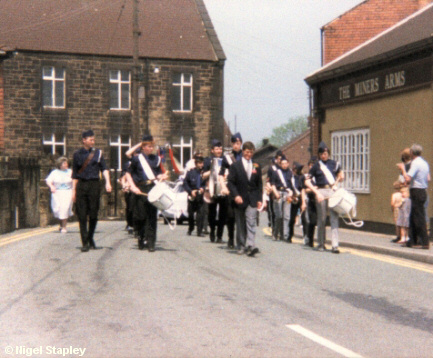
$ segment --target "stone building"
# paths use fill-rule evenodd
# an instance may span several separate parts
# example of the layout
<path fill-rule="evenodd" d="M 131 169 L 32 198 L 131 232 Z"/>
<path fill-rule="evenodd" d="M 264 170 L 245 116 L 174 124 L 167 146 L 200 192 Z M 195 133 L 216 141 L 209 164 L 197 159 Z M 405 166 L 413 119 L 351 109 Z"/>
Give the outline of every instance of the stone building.
<path fill-rule="evenodd" d="M 70 158 L 79 145 L 82 130 L 92 128 L 96 135 L 96 146 L 102 149 L 111 169 L 116 170 L 122 168 L 123 153 L 139 140 L 146 130 L 150 130 L 160 146 L 170 143 L 181 165 L 190 158 L 195 147 L 208 148 L 211 138 L 224 139 L 223 88 L 225 56 L 202 0 L 167 0 L 138 2 L 138 66 L 134 68 L 133 15 L 133 1 L 115 0 L 23 0 L 18 3 L 14 0 L 5 0 L 0 3 L 0 156 L 7 159 L 9 165 L 8 178 L 20 175 L 15 164 L 18 158 L 35 158 L 41 167 L 40 180 L 45 178 L 52 164 L 52 156 L 65 155 Z M 43 199 L 43 188 L 40 199 L 40 211 L 44 213 L 48 206 L 47 193 Z M 134 116 L 134 100 L 133 89 L 137 86 L 138 116 Z M 40 218 L 41 224 L 49 222 L 49 213 Z M 106 196 L 105 203 L 118 201 Z"/>
<path fill-rule="evenodd" d="M 433 4 L 429 4 L 381 33 L 332 61 L 308 76 L 306 80 L 313 94 L 313 113 L 320 127 L 321 138 L 330 145 L 332 157 L 340 161 L 346 174 L 345 187 L 357 195 L 358 202 L 357 209 L 359 218 L 365 221 L 365 228 L 376 231 L 394 232 L 393 222 L 389 204 L 393 189 L 392 184 L 397 178 L 399 173 L 395 166 L 400 160 L 400 151 L 414 143 L 421 144 L 424 149 L 423 156 L 431 165 L 433 161 L 433 145 L 431 140 L 433 131 L 433 52 Z M 431 216 L 433 205 L 431 200 L 427 211 Z M 430 187 L 429 195 L 432 199 L 432 191 Z"/>

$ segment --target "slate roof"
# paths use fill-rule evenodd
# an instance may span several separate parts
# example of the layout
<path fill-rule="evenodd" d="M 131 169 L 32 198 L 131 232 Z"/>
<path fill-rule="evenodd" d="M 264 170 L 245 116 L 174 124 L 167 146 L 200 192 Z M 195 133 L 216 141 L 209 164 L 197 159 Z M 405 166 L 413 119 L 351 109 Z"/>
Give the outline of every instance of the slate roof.
<path fill-rule="evenodd" d="M 348 73 L 355 69 L 361 69 L 385 61 L 400 57 L 428 47 L 433 47 L 433 3 L 432 3 L 376 36 L 324 66 L 311 74 L 305 80 L 307 83 L 312 84 L 334 77 Z"/>
<path fill-rule="evenodd" d="M 64 53 L 119 56 L 133 56 L 132 25 L 133 0 L 0 0 L 0 50 L 7 48 L 11 49 Z M 203 2 L 203 0 L 139 0 L 139 25 L 141 33 L 139 44 L 140 57 L 167 59 L 198 60 L 212 61 L 225 60 L 225 56 Z"/>

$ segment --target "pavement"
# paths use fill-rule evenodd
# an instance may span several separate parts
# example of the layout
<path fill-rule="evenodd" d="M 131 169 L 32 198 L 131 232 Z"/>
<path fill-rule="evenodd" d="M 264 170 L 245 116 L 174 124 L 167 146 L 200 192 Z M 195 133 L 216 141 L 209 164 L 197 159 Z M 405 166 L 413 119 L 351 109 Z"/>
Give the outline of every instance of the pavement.
<path fill-rule="evenodd" d="M 339 233 L 339 239 L 340 247 L 352 248 L 354 249 L 373 252 L 379 254 L 391 256 L 425 263 L 433 265 L 433 247 L 431 242 L 429 250 L 404 247 L 399 244 L 393 243 L 390 241 L 396 237 L 396 236 L 387 235 L 344 228 L 340 226 Z M 295 229 L 295 237 L 302 238 L 302 228 L 298 226 Z M 327 238 L 331 237 L 330 229 L 327 226 Z M 331 241 L 327 239 L 327 247 L 331 248 Z"/>

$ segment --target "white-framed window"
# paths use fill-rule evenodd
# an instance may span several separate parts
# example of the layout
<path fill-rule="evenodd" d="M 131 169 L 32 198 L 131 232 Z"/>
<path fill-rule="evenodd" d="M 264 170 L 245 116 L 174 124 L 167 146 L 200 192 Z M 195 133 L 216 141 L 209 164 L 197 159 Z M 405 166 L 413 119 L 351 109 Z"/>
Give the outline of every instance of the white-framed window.
<path fill-rule="evenodd" d="M 130 110 L 131 106 L 131 72 L 127 70 L 109 70 L 110 90 L 110 110 Z"/>
<path fill-rule="evenodd" d="M 180 164 L 181 168 L 184 168 L 186 163 L 193 157 L 193 141 L 191 137 L 187 143 L 182 136 L 179 144 L 173 144 L 173 155 L 175 158 Z"/>
<path fill-rule="evenodd" d="M 65 108 L 65 69 L 48 66 L 44 66 L 42 70 L 42 76 L 43 82 L 42 87 L 43 107 L 48 108 Z"/>
<path fill-rule="evenodd" d="M 131 147 L 131 137 L 127 135 L 116 135 L 110 137 L 110 167 L 113 169 L 122 170 L 124 164 L 127 159 L 125 154 Z"/>
<path fill-rule="evenodd" d="M 358 129 L 355 130 L 332 132 L 332 155 L 333 159 L 339 161 L 345 174 L 345 179 L 343 183 L 344 188 L 353 192 L 366 193 L 370 192 L 370 129 Z"/>
<path fill-rule="evenodd" d="M 66 139 L 64 135 L 59 137 L 54 134 L 48 135 L 50 136 L 43 135 L 42 141 L 43 143 L 43 150 L 45 154 L 50 154 L 54 155 L 55 154 L 62 155 L 62 156 L 66 155 Z"/>
<path fill-rule="evenodd" d="M 173 111 L 178 112 L 192 112 L 192 103 L 193 95 L 192 97 L 193 82 L 193 78 L 192 74 L 184 73 L 175 73 L 173 80 L 173 92 L 172 107 Z"/>

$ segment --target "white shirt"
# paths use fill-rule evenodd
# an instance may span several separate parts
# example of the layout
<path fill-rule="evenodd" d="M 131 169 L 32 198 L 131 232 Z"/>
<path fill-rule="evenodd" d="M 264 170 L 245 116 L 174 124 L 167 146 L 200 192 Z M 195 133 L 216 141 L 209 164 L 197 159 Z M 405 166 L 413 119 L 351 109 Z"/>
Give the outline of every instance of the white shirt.
<path fill-rule="evenodd" d="M 248 179 L 252 178 L 251 177 L 252 169 L 252 162 L 250 159 L 249 161 L 242 157 L 242 160 L 244 168 L 247 174 Z"/>
<path fill-rule="evenodd" d="M 429 166 L 427 162 L 421 157 L 417 157 L 411 162 L 411 166 L 408 173 L 407 173 L 411 178 L 410 188 L 427 189 L 428 185 L 429 170 Z"/>

